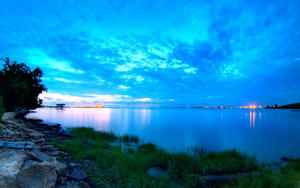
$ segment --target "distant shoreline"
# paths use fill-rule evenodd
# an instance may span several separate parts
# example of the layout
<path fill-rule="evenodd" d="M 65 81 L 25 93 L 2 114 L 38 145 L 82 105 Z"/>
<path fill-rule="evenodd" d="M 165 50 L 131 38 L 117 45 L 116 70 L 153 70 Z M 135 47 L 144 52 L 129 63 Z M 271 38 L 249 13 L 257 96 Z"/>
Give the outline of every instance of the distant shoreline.
<path fill-rule="evenodd" d="M 104 107 L 99 108 L 133 108 L 152 109 L 300 109 L 300 107 L 295 108 L 289 107 L 276 107 L 278 108 L 272 107 L 266 107 L 256 108 L 238 107 L 161 107 L 155 106 L 147 107 L 139 106 L 135 107 L 129 106 L 107 106 L 109 107 L 104 106 Z M 99 109 L 98 107 L 79 107 L 65 106 L 62 108 L 95 108 Z M 38 108 L 58 108 L 55 106 L 41 106 Z"/>

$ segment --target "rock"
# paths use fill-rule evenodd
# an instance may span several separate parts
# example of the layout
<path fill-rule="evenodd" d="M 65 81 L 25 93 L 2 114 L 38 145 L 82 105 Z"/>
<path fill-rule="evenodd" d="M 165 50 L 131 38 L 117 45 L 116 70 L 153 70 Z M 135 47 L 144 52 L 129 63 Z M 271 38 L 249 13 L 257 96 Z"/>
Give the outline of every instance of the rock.
<path fill-rule="evenodd" d="M 60 151 L 60 155 L 69 156 L 69 154 L 65 152 Z"/>
<path fill-rule="evenodd" d="M 32 165 L 35 164 L 40 163 L 37 161 L 32 160 L 29 160 L 25 161 L 25 162 L 22 167 L 23 168 L 27 168 Z"/>
<path fill-rule="evenodd" d="M 2 115 L 1 120 L 5 122 L 8 120 L 12 119 L 16 116 L 16 112 L 6 112 Z"/>
<path fill-rule="evenodd" d="M 43 150 L 48 150 L 53 148 L 53 146 L 51 145 L 44 145 L 40 148 Z"/>
<path fill-rule="evenodd" d="M 24 163 L 24 162 L 27 158 L 25 152 L 19 151 L 6 151 L 1 153 L 0 154 L 0 187 L 3 188 L 16 188 L 18 187 L 17 183 L 16 178 L 17 173 L 19 172 Z"/>
<path fill-rule="evenodd" d="M 231 181 L 236 179 L 240 177 L 246 177 L 250 176 L 254 174 L 259 174 L 259 172 L 246 172 L 244 173 L 227 174 L 211 175 L 209 175 L 203 176 L 204 180 L 205 180 L 206 184 L 212 185 L 218 183 L 223 183 Z"/>
<path fill-rule="evenodd" d="M 14 176 L 17 174 L 27 158 L 26 153 L 21 151 L 17 151 L 11 150 L 13 151 L 7 151 L 0 153 L 0 175 L 16 177 Z"/>
<path fill-rule="evenodd" d="M 83 180 L 87 179 L 87 175 L 83 170 L 76 168 L 74 168 L 74 169 L 70 175 L 68 176 L 71 178 L 77 180 Z"/>
<path fill-rule="evenodd" d="M 161 167 L 157 166 L 156 166 L 154 167 L 153 167 L 147 170 L 146 173 L 151 176 L 159 178 L 166 176 L 168 176 L 167 170 Z"/>
<path fill-rule="evenodd" d="M 45 139 L 44 138 L 40 138 L 34 141 L 36 144 L 44 143 L 45 141 Z"/>
<path fill-rule="evenodd" d="M 54 159 L 50 156 L 44 153 L 39 151 L 40 150 L 34 149 L 31 151 L 26 153 L 32 158 L 30 159 L 33 159 L 41 162 L 43 161 L 54 162 L 52 161 L 56 159 Z"/>
<path fill-rule="evenodd" d="M 80 188 L 89 188 L 90 186 L 89 187 L 88 183 L 82 181 L 80 182 L 79 183 Z"/>
<path fill-rule="evenodd" d="M 79 184 L 77 184 L 79 183 L 74 181 L 71 181 L 67 182 L 67 188 L 80 188 Z"/>
<path fill-rule="evenodd" d="M 17 175 L 17 183 L 23 187 L 21 188 L 54 188 L 57 177 L 57 176 L 54 163 L 44 162 L 40 163 L 31 165 L 30 166 L 19 171 Z"/>
<path fill-rule="evenodd" d="M 27 134 L 30 136 L 36 138 L 43 138 L 45 135 L 41 133 L 35 132 L 31 132 Z"/>
<path fill-rule="evenodd" d="M 50 152 L 51 157 L 52 156 L 56 156 L 60 155 L 60 152 L 58 151 L 54 151 Z"/>
<path fill-rule="evenodd" d="M 3 188 L 19 188 L 18 183 L 17 185 L 16 179 L 10 176 L 1 176 L 0 174 L 0 187 Z"/>
<path fill-rule="evenodd" d="M 282 157 L 281 160 L 285 162 L 297 161 L 296 160 L 296 159 L 284 157 Z"/>
<path fill-rule="evenodd" d="M 33 148 L 35 144 L 32 142 L 12 142 L 4 141 L 0 141 L 0 147 L 6 148 L 17 149 L 31 149 Z"/>
<path fill-rule="evenodd" d="M 56 161 L 56 170 L 58 174 L 62 174 L 62 173 L 67 167 L 67 165 L 58 161 Z"/>

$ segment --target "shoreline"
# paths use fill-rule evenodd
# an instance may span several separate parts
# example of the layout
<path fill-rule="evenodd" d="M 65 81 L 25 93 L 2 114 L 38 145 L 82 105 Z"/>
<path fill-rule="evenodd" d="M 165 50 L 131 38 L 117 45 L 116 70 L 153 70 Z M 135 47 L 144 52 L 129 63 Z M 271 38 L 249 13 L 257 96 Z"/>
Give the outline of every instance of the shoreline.
<path fill-rule="evenodd" d="M 17 113 L 11 112 L 7 112 L 3 114 L 0 124 L 1 131 L 0 140 L 4 145 L 0 146 L 0 187 L 17 187 L 21 185 L 27 188 L 43 186 L 48 188 L 55 187 L 75 187 L 86 188 L 91 187 L 92 183 L 90 182 L 86 173 L 83 169 L 84 166 L 73 159 L 72 156 L 67 153 L 60 150 L 52 144 L 54 140 L 58 140 L 62 142 L 71 136 L 71 135 L 61 128 L 60 124 L 54 125 L 49 125 L 45 124 L 40 120 L 26 119 L 23 115 L 19 116 Z M 21 144 L 25 142 L 25 146 Z"/>
<path fill-rule="evenodd" d="M 29 141 L 35 144 L 32 148 L 24 149 L 0 149 L 0 165 L 3 153 L 11 152 L 15 155 L 20 155 L 20 152 L 26 155 L 26 160 L 22 159 L 22 165 L 19 166 L 18 172 L 11 177 L 9 181 L 15 180 L 18 184 L 18 174 L 32 166 L 47 162 L 49 167 L 54 175 L 53 170 L 55 167 L 56 177 L 54 187 L 66 187 L 75 186 L 84 188 L 89 187 L 97 187 L 97 180 L 89 175 L 100 172 L 93 168 L 97 166 L 101 169 L 104 167 L 99 167 L 97 155 L 107 152 L 111 155 L 110 151 L 118 152 L 121 157 L 126 157 L 139 152 L 139 150 L 145 146 L 146 148 L 150 145 L 140 143 L 137 137 L 128 136 L 118 137 L 110 133 L 107 135 L 103 132 L 90 131 L 87 135 L 84 135 L 88 128 L 81 128 L 74 129 L 72 136 L 58 125 L 47 125 L 41 120 L 26 119 L 24 116 L 16 118 L 8 115 L 0 126 L 2 130 L 1 140 L 17 142 Z M 233 182 L 237 179 L 255 176 L 259 176 L 260 172 L 259 167 L 262 164 L 257 164 L 258 166 L 249 171 L 248 170 L 222 171 L 222 170 L 217 173 L 205 173 L 200 176 L 195 174 L 190 177 L 192 183 L 199 185 L 216 185 Z M 158 166 L 156 161 L 138 173 L 145 173 L 146 177 L 152 181 L 156 181 L 161 179 L 164 175 L 171 180 L 173 177 L 169 168 L 170 163 L 158 161 Z M 79 141 L 84 144 L 82 154 L 87 147 L 91 152 L 95 151 L 99 152 L 98 148 L 92 149 L 94 144 L 101 140 L 101 144 L 95 146 L 104 148 L 100 152 L 90 156 L 77 156 L 77 152 L 72 152 L 72 147 L 75 148 Z M 158 149 L 153 145 L 154 149 L 152 148 L 150 153 L 145 152 L 141 152 L 142 155 L 153 155 L 153 153 L 160 152 L 165 154 L 162 156 L 167 156 L 165 160 L 176 160 L 180 155 L 192 161 L 196 158 L 189 158 L 189 154 L 172 154 L 163 150 Z M 267 168 L 277 171 L 281 171 L 282 167 L 280 163 L 273 164 L 269 163 Z M 178 169 L 187 168 L 181 164 L 190 164 L 184 159 L 176 165 Z M 184 180 L 175 178 L 173 181 L 177 182 L 179 186 L 186 185 Z M 3 176 L 0 168 L 0 181 Z M 100 173 L 106 174 L 103 171 L 108 170 L 104 168 Z M 74 145 L 63 145 L 69 142 Z M 218 156 L 220 153 L 214 153 L 213 156 Z M 251 158 L 240 158 L 247 161 Z M 114 157 L 107 156 L 109 160 Z M 235 162 L 228 163 L 229 166 Z M 229 161 L 231 154 L 229 152 Z M 48 156 L 42 158 L 39 156 Z M 211 164 L 218 163 L 216 161 Z M 219 168 L 217 164 L 215 168 Z M 103 140 L 103 135 L 106 138 Z M 226 160 L 222 162 L 226 163 Z"/>

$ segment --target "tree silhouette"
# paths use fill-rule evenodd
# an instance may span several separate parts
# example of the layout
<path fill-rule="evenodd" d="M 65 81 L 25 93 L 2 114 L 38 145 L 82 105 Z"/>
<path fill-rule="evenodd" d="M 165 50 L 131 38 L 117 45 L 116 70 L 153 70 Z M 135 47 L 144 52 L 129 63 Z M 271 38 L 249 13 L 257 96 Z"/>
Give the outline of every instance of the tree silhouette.
<path fill-rule="evenodd" d="M 41 79 L 43 74 L 41 69 L 37 68 L 32 71 L 23 63 L 17 63 L 16 61 L 10 62 L 9 58 L 1 59 L 1 61 L 4 61 L 3 69 L 0 72 L 0 95 L 2 96 L 5 109 L 8 111 L 14 110 L 22 108 L 29 109 L 34 109 L 38 107 L 43 101 L 37 98 L 39 94 L 46 90 L 45 86 L 41 83 Z"/>

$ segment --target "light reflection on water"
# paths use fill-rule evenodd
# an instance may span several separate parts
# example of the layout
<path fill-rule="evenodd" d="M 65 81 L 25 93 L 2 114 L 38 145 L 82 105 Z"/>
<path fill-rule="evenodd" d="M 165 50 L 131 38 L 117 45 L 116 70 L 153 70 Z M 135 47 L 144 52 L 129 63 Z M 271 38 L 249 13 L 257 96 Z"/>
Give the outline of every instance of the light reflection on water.
<path fill-rule="evenodd" d="M 41 108 L 30 114 L 27 117 L 43 119 L 47 123 L 60 123 L 64 128 L 81 126 L 92 127 L 97 130 L 111 131 L 119 135 L 127 134 L 132 134 L 137 135 L 146 142 L 150 141 L 172 151 L 185 150 L 191 147 L 203 147 L 210 150 L 220 150 L 236 148 L 251 155 L 255 155 L 259 160 L 270 161 L 274 161 L 279 159 L 283 156 L 300 156 L 300 149 L 298 143 L 300 143 L 300 112 L 288 110 L 256 109 L 191 109 L 170 108 L 166 109 L 120 108 L 66 108 L 63 110 L 58 110 L 54 108 Z"/>

